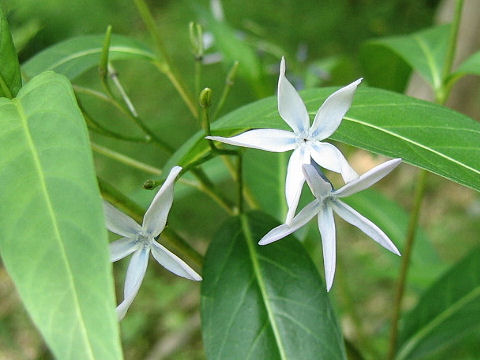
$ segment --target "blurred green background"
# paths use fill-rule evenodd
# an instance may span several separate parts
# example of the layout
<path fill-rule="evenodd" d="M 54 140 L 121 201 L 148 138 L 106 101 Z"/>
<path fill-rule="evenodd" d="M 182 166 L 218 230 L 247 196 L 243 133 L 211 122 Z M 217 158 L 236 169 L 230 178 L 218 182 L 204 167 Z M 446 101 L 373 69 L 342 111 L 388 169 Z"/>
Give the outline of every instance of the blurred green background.
<path fill-rule="evenodd" d="M 258 72 L 253 78 L 251 69 L 242 69 L 221 113 L 227 112 L 262 97 L 275 95 L 280 56 L 287 57 L 287 75 L 298 88 L 346 84 L 363 75 L 360 49 L 364 40 L 396 34 L 406 34 L 430 26 L 440 4 L 439 0 L 259 0 L 252 2 L 223 0 L 224 21 L 254 56 Z M 372 358 L 385 353 L 393 286 L 399 267 L 399 260 L 383 253 L 361 234 L 339 221 L 339 230 L 337 279 L 332 294 L 346 338 Z M 126 359 L 203 359 L 198 308 L 199 286 L 176 278 L 152 261 L 139 294 L 121 326 Z M 114 33 L 130 36 L 151 45 L 150 39 L 132 1 L 126 0 L 43 0 L 0 0 L 1 7 L 7 14 L 21 63 L 47 47 L 73 36 L 104 33 L 110 23 Z M 425 274 L 413 274 L 406 298 L 407 308 L 412 306 L 419 294 L 447 265 L 462 257 L 469 248 L 478 243 L 480 204 L 477 193 L 432 175 L 429 182 L 422 220 L 426 235 L 438 255 L 437 263 Z M 114 63 L 121 80 L 141 116 L 158 135 L 172 146 L 178 147 L 200 128 L 194 120 L 168 80 L 149 64 L 136 61 Z M 209 1 L 170 0 L 149 2 L 167 49 L 191 90 L 194 86 L 194 60 L 189 41 L 188 23 L 194 21 L 204 24 L 207 34 L 212 21 Z M 27 316 L 4 269 L 0 267 L 0 359 L 50 359 L 51 356 Z M 219 223 L 228 216 L 219 206 L 203 194 L 179 185 L 168 225 L 178 231 L 203 254 Z M 153 193 L 143 189 L 142 183 L 153 176 L 133 169 L 95 153 L 98 174 L 144 207 L 151 201 Z M 91 133 L 92 141 L 159 168 L 168 160 L 168 154 L 151 145 L 127 143 Z M 81 103 L 97 121 L 120 132 L 140 135 L 136 127 L 120 113 L 90 97 L 79 96 Z M 405 166 L 380 186 L 385 195 L 407 209 L 411 206 L 415 169 Z M 225 56 L 225 62 L 204 65 L 201 86 L 213 88 L 214 102 L 220 96 L 231 59 Z M 354 167 L 361 173 L 373 166 L 376 159 L 366 152 L 344 147 Z M 227 172 L 219 160 L 207 165 L 207 171 L 233 199 Z M 322 274 L 321 248 L 317 229 L 306 233 L 306 244 Z M 97 72 L 92 70 L 75 80 L 75 84 L 101 90 Z M 117 288 L 120 295 L 128 260 L 114 265 Z M 213 59 L 218 49 L 207 50 Z"/>

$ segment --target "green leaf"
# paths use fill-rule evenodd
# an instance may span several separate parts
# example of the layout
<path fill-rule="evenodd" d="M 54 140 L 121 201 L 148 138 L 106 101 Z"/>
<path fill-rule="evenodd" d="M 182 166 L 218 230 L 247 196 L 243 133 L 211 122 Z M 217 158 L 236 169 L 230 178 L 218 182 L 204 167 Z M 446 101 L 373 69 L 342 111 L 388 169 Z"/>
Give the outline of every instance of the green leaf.
<path fill-rule="evenodd" d="M 47 70 L 51 70 L 64 75 L 71 80 L 72 80 L 86 71 L 99 65 L 104 41 L 105 35 L 89 35 L 72 38 L 56 44 L 39 53 L 22 65 L 22 69 L 26 76 L 30 78 Z M 135 58 L 150 61 L 155 61 L 154 53 L 147 47 L 141 43 L 133 39 L 118 35 L 112 35 L 109 56 L 110 61 Z"/>
<path fill-rule="evenodd" d="M 428 289 L 419 301 L 416 307 L 404 316 L 399 341 L 397 359 L 418 359 L 461 340 L 471 332 L 479 329 L 480 319 L 480 249 L 477 248 L 451 269 Z"/>
<path fill-rule="evenodd" d="M 480 75 L 480 51 L 472 55 L 468 58 L 453 72 L 452 76 L 456 76 L 454 77 L 461 76 L 467 74 Z"/>
<path fill-rule="evenodd" d="M 446 58 L 448 44 L 451 28 L 451 24 L 445 24 L 407 35 L 382 38 L 367 42 L 370 49 L 375 46 L 379 47 L 383 47 L 391 51 L 397 56 L 407 63 L 415 70 L 419 72 L 426 81 L 435 89 L 440 89 L 443 83 L 442 73 Z M 374 66 L 380 71 L 387 71 L 390 76 L 389 68 L 383 68 L 380 66 L 387 64 L 389 60 L 385 61 L 386 54 L 383 52 L 379 59 L 379 63 L 376 66 L 376 58 L 372 55 L 369 60 L 371 61 L 370 68 Z M 398 63 L 394 61 L 393 64 L 398 67 Z M 404 70 L 397 70 L 404 72 Z"/>
<path fill-rule="evenodd" d="M 70 84 L 65 77 L 48 71 L 34 78 L 22 88 L 15 99 L 0 98 L 0 115 L 2 122 L 0 129 L 0 251 L 4 263 L 17 288 L 24 305 L 57 359 L 121 359 L 111 267 L 101 199 L 96 182 L 87 131 Z"/>
<path fill-rule="evenodd" d="M 470 118 L 445 107 L 380 89 L 362 87 L 355 93 L 354 102 L 338 130 L 333 134 L 332 139 L 377 153 L 393 157 L 401 157 L 404 161 L 474 189 L 480 190 L 480 124 Z M 272 97 L 249 104 L 232 112 L 212 124 L 212 134 L 222 136 L 230 136 L 252 128 L 269 128 L 288 129 L 287 125 L 278 115 L 276 98 Z M 174 154 L 165 167 L 167 169 L 177 164 L 184 167 L 208 152 L 208 145 L 202 133 L 197 133 Z M 336 89 L 329 88 L 307 90 L 301 93 L 312 119 L 322 102 Z"/>
<path fill-rule="evenodd" d="M 12 38 L 6 18 L 1 9 L 0 10 L 0 88 L 0 97 L 12 98 L 17 94 L 22 84 L 19 62 Z"/>
<path fill-rule="evenodd" d="M 201 307 L 203 337 L 207 359 L 281 359 L 285 360 L 308 359 L 346 359 L 341 333 L 339 329 L 323 283 L 315 267 L 301 244 L 292 237 L 288 237 L 270 245 L 262 247 L 256 244 L 260 238 L 272 228 L 279 224 L 264 214 L 256 212 L 227 220 L 210 244 L 205 260 L 203 272 Z"/>

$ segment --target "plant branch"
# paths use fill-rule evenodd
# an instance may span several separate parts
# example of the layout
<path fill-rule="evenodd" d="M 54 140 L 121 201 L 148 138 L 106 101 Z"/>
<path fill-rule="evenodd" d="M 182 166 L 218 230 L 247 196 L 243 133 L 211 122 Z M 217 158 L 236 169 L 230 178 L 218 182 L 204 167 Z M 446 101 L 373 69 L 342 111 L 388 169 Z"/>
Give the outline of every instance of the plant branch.
<path fill-rule="evenodd" d="M 157 28 L 151 12 L 144 0 L 133 0 L 138 10 L 141 17 L 154 41 L 158 54 L 162 58 L 163 62 L 159 60 L 154 63 L 158 69 L 166 75 L 172 83 L 195 118 L 198 118 L 198 111 L 193 100 L 191 95 L 189 94 L 183 81 L 175 70 L 169 55 L 164 45 L 162 37 Z"/>
<path fill-rule="evenodd" d="M 415 238 L 416 231 L 418 226 L 420 211 L 424 194 L 427 176 L 427 171 L 422 169 L 419 173 L 417 179 L 413 208 L 411 213 L 407 231 L 404 253 L 403 253 L 399 280 L 397 286 L 393 309 L 393 314 L 391 326 L 388 359 L 393 360 L 395 356 L 398 333 L 398 324 L 400 316 L 404 292 L 407 278 L 411 255 Z"/>

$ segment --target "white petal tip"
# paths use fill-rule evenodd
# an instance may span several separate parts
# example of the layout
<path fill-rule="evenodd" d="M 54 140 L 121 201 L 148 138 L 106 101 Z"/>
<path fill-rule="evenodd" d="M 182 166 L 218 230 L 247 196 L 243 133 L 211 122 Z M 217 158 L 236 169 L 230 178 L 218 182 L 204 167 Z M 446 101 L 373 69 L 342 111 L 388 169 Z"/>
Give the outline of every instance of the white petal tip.
<path fill-rule="evenodd" d="M 203 280 L 201 276 L 195 273 L 196 274 L 192 274 L 192 276 L 191 280 L 195 281 L 199 281 L 198 282 Z"/>

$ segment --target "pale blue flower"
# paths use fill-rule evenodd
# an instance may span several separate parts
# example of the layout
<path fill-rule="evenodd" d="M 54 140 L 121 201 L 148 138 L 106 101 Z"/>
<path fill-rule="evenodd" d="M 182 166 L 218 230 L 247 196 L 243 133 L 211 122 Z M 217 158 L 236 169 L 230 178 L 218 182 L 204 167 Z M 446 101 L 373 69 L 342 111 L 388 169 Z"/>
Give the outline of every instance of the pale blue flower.
<path fill-rule="evenodd" d="M 354 93 L 361 79 L 354 82 L 340 89 L 328 97 L 319 109 L 311 127 L 309 116 L 304 103 L 295 89 L 285 76 L 285 62 L 282 57 L 278 87 L 278 110 L 280 115 L 294 132 L 276 129 L 256 129 L 247 131 L 239 135 L 228 138 L 208 135 L 207 139 L 214 140 L 233 145 L 259 149 L 274 152 L 282 152 L 294 150 L 290 158 L 287 170 L 285 191 L 288 208 L 286 223 L 290 223 L 295 213 L 305 179 L 302 170 L 303 164 L 310 164 L 312 159 L 322 167 L 341 174 L 346 183 L 358 177 L 357 173 L 352 169 L 341 152 L 335 146 L 321 141 L 327 138 L 335 132 L 352 103 Z"/>
<path fill-rule="evenodd" d="M 199 282 L 202 278 L 182 260 L 158 243 L 155 239 L 162 232 L 165 227 L 169 211 L 172 206 L 175 180 L 182 168 L 176 165 L 171 171 L 146 212 L 141 226 L 131 218 L 108 203 L 104 201 L 104 209 L 107 227 L 110 231 L 124 237 L 111 243 L 110 242 L 111 262 L 117 261 L 133 253 L 127 270 L 124 291 L 124 299 L 117 308 L 117 313 L 119 320 L 123 318 L 138 292 L 146 271 L 150 252 L 158 263 L 176 275 Z"/>
<path fill-rule="evenodd" d="M 322 240 L 326 284 L 328 292 L 333 284 L 336 262 L 336 232 L 333 211 L 343 219 L 358 228 L 379 244 L 395 254 L 400 255 L 399 251 L 385 233 L 373 223 L 339 199 L 356 193 L 369 187 L 387 175 L 401 163 L 401 159 L 393 159 L 377 166 L 335 191 L 330 182 L 324 180 L 313 165 L 303 165 L 303 172 L 309 186 L 316 199 L 300 211 L 293 219 L 289 225 L 283 224 L 273 229 L 259 241 L 259 245 L 265 245 L 281 239 L 294 232 L 309 222 L 314 216 L 318 215 L 318 226 Z"/>

